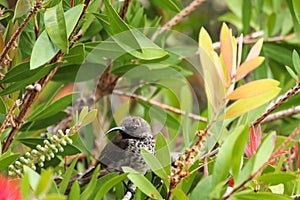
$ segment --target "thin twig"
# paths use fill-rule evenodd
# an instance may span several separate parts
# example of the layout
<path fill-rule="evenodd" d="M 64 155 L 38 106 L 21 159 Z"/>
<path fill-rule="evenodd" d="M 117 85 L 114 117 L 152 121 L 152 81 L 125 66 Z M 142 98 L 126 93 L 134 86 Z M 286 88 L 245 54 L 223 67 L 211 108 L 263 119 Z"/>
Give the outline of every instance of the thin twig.
<path fill-rule="evenodd" d="M 40 93 L 49 81 L 50 81 L 57 71 L 59 69 L 60 65 L 56 67 L 50 72 L 50 73 L 43 78 L 41 79 L 35 84 L 35 88 L 30 90 L 26 90 L 23 101 L 24 103 L 20 111 L 20 112 L 16 118 L 15 123 L 16 121 L 16 126 L 12 128 L 8 136 L 3 142 L 2 147 L 3 145 L 2 152 L 6 152 L 11 144 L 13 140 L 14 137 L 23 123 L 24 121 L 25 116 L 27 113 L 29 109 L 37 98 Z M 85 6 L 82 12 L 80 17 L 75 26 L 70 37 L 69 38 L 69 42 L 71 39 L 72 34 L 73 36 L 74 31 L 78 25 L 80 20 L 82 19 L 83 15 L 86 11 L 86 9 L 90 1 L 91 0 L 86 0 L 85 2 Z M 64 53 L 60 50 L 49 63 L 50 64 L 57 62 L 57 61 Z"/>
<path fill-rule="evenodd" d="M 122 8 L 120 14 L 119 13 L 120 18 L 124 20 L 130 3 L 130 0 L 125 0 Z"/>
<path fill-rule="evenodd" d="M 133 183 L 133 185 L 131 185 L 130 189 L 131 191 L 128 190 L 124 196 L 122 200 L 130 200 L 131 199 L 133 195 L 133 194 L 131 193 L 136 191 L 136 187 Z"/>
<path fill-rule="evenodd" d="M 24 28 L 29 21 L 32 16 L 37 12 L 37 10 L 41 8 L 42 4 L 42 2 L 37 0 L 34 6 L 30 12 L 28 14 L 21 24 L 11 37 L 10 39 L 4 48 L 0 57 L 0 64 L 2 65 L 4 63 L 5 57 L 10 49 L 17 38 L 21 33 Z"/>
<path fill-rule="evenodd" d="M 18 100 L 16 100 L 13 106 L 7 115 L 5 121 L 3 122 L 1 127 L 0 128 L 0 135 L 1 135 L 3 131 L 6 127 L 10 120 L 11 119 L 12 119 L 13 114 L 17 107 L 18 107 L 22 104 L 22 100 L 21 102 L 18 98 Z"/>
<path fill-rule="evenodd" d="M 177 25 L 180 22 L 193 11 L 202 4 L 205 0 L 195 0 L 192 2 L 179 13 L 175 16 L 169 21 L 157 32 L 152 36 L 152 41 L 155 41 L 158 35 L 162 33 L 167 30 L 171 30 L 173 26 Z"/>
<path fill-rule="evenodd" d="M 174 107 L 161 103 L 152 99 L 149 99 L 145 97 L 139 95 L 123 92 L 118 90 L 114 90 L 112 93 L 116 95 L 123 96 L 131 98 L 134 98 L 143 101 L 161 108 L 165 110 L 171 111 L 171 112 L 182 115 L 186 115 L 187 113 L 184 111 Z M 188 117 L 192 119 L 204 122 L 207 122 L 207 119 L 198 115 L 190 113 L 188 113 Z"/>
<path fill-rule="evenodd" d="M 300 82 L 298 82 L 296 86 L 291 89 L 281 97 L 268 109 L 267 110 L 264 114 L 253 122 L 253 126 L 255 126 L 262 122 L 268 115 L 276 109 L 282 104 L 288 100 L 289 98 L 293 96 L 299 91 L 300 87 Z"/>
<path fill-rule="evenodd" d="M 273 114 L 271 114 L 264 119 L 261 123 L 265 123 L 274 121 L 280 119 L 291 116 L 297 114 L 299 114 L 300 112 L 300 106 L 295 106 L 297 107 L 294 107 L 284 110 L 277 112 Z"/>

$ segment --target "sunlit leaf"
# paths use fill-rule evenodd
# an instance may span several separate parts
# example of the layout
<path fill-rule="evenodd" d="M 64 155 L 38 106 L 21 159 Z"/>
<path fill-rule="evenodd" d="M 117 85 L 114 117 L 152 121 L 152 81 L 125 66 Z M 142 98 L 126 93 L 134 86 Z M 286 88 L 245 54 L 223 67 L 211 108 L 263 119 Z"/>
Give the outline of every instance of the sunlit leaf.
<path fill-rule="evenodd" d="M 42 193 L 46 193 L 50 187 L 51 183 L 52 170 L 48 169 L 48 170 L 43 171 L 41 175 L 41 177 L 38 184 L 36 189 L 35 194 L 37 196 L 41 195 Z"/>
<path fill-rule="evenodd" d="M 298 81 L 298 77 L 295 73 L 289 66 L 285 65 L 286 70 L 287 70 L 291 77 L 297 81 Z"/>
<path fill-rule="evenodd" d="M 300 75 L 300 59 L 299 55 L 296 50 L 294 50 L 292 56 L 293 64 L 297 74 L 298 74 L 299 77 Z"/>
<path fill-rule="evenodd" d="M 163 180 L 166 185 L 168 185 L 168 176 L 164 169 L 164 168 L 160 163 L 156 157 L 143 148 L 142 147 L 141 152 L 142 156 L 146 163 L 155 174 Z"/>
<path fill-rule="evenodd" d="M 225 98 L 233 100 L 236 99 L 241 99 L 248 98 L 264 94 L 276 88 L 279 84 L 279 82 L 275 80 L 271 79 L 260 79 L 262 80 L 253 81 L 241 86 L 236 89 L 230 94 Z"/>
<path fill-rule="evenodd" d="M 271 193 L 272 192 L 243 192 L 245 193 L 241 193 L 233 194 L 231 199 L 246 200 L 260 199 L 267 200 L 291 200 L 291 197 L 287 195 Z"/>
<path fill-rule="evenodd" d="M 257 68 L 257 67 L 261 65 L 261 64 L 264 60 L 264 57 L 257 57 L 257 58 L 249 60 L 250 61 L 245 61 L 245 62 L 241 64 L 241 66 L 237 69 L 236 74 L 236 79 L 239 80 L 243 78 L 245 76 L 250 72 Z"/>
<path fill-rule="evenodd" d="M 24 15 L 31 7 L 30 0 L 18 0 L 16 4 L 16 6 L 14 14 L 14 19 L 18 18 Z"/>
<path fill-rule="evenodd" d="M 157 190 L 149 180 L 141 174 L 129 167 L 122 167 L 122 168 L 124 172 L 129 173 L 127 176 L 142 192 L 153 199 L 157 199 L 161 200 L 163 199 L 159 192 Z"/>
<path fill-rule="evenodd" d="M 220 48 L 222 57 L 227 70 L 228 77 L 229 81 L 233 70 L 234 60 L 235 59 L 234 48 L 232 41 L 232 33 L 225 23 L 224 22 L 221 29 L 220 38 Z"/>
<path fill-rule="evenodd" d="M 199 34 L 199 44 L 203 49 L 207 51 L 208 55 L 212 56 L 211 55 L 211 52 L 215 51 L 214 50 L 212 45 L 212 41 L 208 33 L 205 28 L 202 27 Z"/>
<path fill-rule="evenodd" d="M 252 110 L 266 103 L 272 99 L 280 92 L 280 88 L 276 88 L 266 93 L 255 97 L 244 99 L 242 99 L 238 100 L 234 103 L 226 110 L 225 114 L 225 118 L 230 118 L 235 117 Z"/>
<path fill-rule="evenodd" d="M 51 40 L 55 45 L 57 47 L 65 52 L 68 52 L 68 41 L 66 29 L 66 25 L 62 3 L 59 3 L 53 7 L 47 9 L 44 15 L 44 21 L 47 33 Z"/>
<path fill-rule="evenodd" d="M 263 42 L 263 38 L 262 38 L 258 40 L 253 46 L 249 52 L 245 61 L 248 61 L 258 57 L 260 53 L 262 46 Z"/>

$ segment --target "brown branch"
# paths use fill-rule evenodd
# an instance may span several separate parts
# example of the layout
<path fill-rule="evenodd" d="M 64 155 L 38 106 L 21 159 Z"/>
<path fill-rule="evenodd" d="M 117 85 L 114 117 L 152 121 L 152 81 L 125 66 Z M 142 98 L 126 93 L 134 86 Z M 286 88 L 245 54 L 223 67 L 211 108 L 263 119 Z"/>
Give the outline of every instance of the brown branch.
<path fill-rule="evenodd" d="M 17 107 L 18 107 L 23 103 L 19 100 L 20 99 L 16 100 L 13 106 L 7 115 L 5 120 L 0 128 L 0 135 L 1 135 L 3 131 L 6 127 L 10 120 L 11 119 L 12 119 L 13 114 Z"/>
<path fill-rule="evenodd" d="M 273 106 L 272 106 L 268 109 L 267 110 L 264 114 L 253 122 L 253 126 L 255 126 L 262 122 L 266 117 L 270 115 L 271 111 L 272 112 L 285 102 L 291 97 L 293 96 L 299 91 L 300 87 L 300 82 L 298 82 L 296 86 L 291 89 L 276 101 Z"/>
<path fill-rule="evenodd" d="M 124 20 L 127 12 L 128 11 L 129 3 L 130 5 L 130 0 L 125 0 L 122 8 L 120 13 L 119 14 L 120 18 Z"/>
<path fill-rule="evenodd" d="M 227 199 L 233 194 L 240 189 L 244 187 L 246 183 L 252 180 L 266 167 L 276 159 L 277 155 L 281 155 L 280 154 L 288 145 L 291 141 L 291 140 L 295 138 L 296 136 L 300 131 L 300 124 L 299 126 L 294 129 L 294 130 L 284 142 L 271 154 L 269 158 L 257 171 L 252 174 L 242 183 L 238 186 L 234 188 L 233 189 L 231 192 L 222 198 L 223 200 Z"/>
<path fill-rule="evenodd" d="M 186 115 L 187 113 L 184 111 L 174 107 L 167 105 L 151 99 L 149 99 L 145 97 L 139 95 L 123 92 L 118 90 L 114 90 L 112 93 L 116 95 L 123 96 L 140 100 L 156 106 L 168 111 L 170 111 L 177 114 L 182 115 Z M 188 113 L 188 116 L 189 118 L 200 121 L 205 122 L 207 122 L 207 119 L 198 115 L 190 113 Z"/>
<path fill-rule="evenodd" d="M 16 126 L 12 129 L 7 138 L 3 141 L 2 146 L 3 146 L 2 151 L 2 152 L 6 152 L 11 144 L 13 140 L 14 137 L 23 123 L 25 117 L 29 109 L 37 98 L 48 82 L 50 81 L 57 71 L 59 69 L 60 65 L 56 67 L 50 72 L 50 73 L 43 78 L 38 81 L 32 89 L 30 89 L 26 90 L 23 101 L 24 103 L 20 111 L 20 112 L 16 118 Z M 85 2 L 85 6 L 82 12 L 80 17 L 75 26 L 70 37 L 69 38 L 69 42 L 71 39 L 72 34 L 73 36 L 74 31 L 78 25 L 80 20 L 82 19 L 83 15 L 86 11 L 86 9 L 90 0 L 86 0 Z M 59 59 L 64 53 L 60 50 L 48 64 L 52 64 L 58 61 Z"/>
<path fill-rule="evenodd" d="M 274 121 L 280 119 L 291 116 L 297 114 L 299 114 L 300 112 L 300 106 L 295 106 L 297 107 L 294 107 L 284 110 L 277 112 L 273 114 L 271 114 L 264 119 L 261 123 L 265 123 Z"/>
<path fill-rule="evenodd" d="M 13 45 L 13 44 L 17 38 L 21 33 L 24 28 L 29 21 L 32 16 L 37 12 L 37 10 L 41 8 L 42 4 L 42 2 L 37 0 L 34 6 L 30 12 L 28 14 L 21 24 L 11 37 L 10 39 L 4 48 L 0 56 L 0 64 L 2 65 L 4 63 L 5 59 L 5 57 L 10 49 Z"/>
<path fill-rule="evenodd" d="M 162 33 L 167 30 L 171 30 L 173 26 L 177 25 L 180 22 L 187 16 L 203 3 L 206 0 L 195 0 L 192 2 L 179 13 L 175 16 L 169 21 L 157 32 L 152 36 L 152 41 L 155 41 L 158 35 Z"/>

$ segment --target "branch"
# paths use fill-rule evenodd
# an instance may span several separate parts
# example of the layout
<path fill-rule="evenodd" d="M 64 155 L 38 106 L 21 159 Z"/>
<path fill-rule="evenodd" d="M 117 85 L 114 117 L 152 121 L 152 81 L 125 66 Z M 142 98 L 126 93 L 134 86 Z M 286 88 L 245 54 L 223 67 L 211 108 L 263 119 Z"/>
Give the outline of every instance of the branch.
<path fill-rule="evenodd" d="M 131 186 L 124 196 L 122 200 L 130 200 L 133 196 L 133 192 L 137 191 L 136 190 L 136 186 L 134 184 L 132 185 Z"/>
<path fill-rule="evenodd" d="M 23 105 L 20 111 L 20 112 L 16 118 L 15 123 L 16 121 L 16 126 L 11 130 L 7 138 L 2 142 L 2 147 L 3 145 L 2 151 L 3 153 L 7 151 L 12 142 L 14 137 L 20 128 L 24 121 L 26 115 L 29 109 L 37 98 L 48 82 L 50 81 L 57 71 L 59 69 L 60 65 L 56 67 L 50 72 L 50 73 L 43 78 L 38 81 L 33 87 L 27 87 L 27 89 L 23 99 Z M 71 35 L 68 40 L 70 41 L 75 29 L 78 25 L 80 20 L 82 19 L 83 15 L 86 11 L 88 4 L 91 0 L 86 0 L 85 2 L 85 6 L 82 12 L 80 17 L 75 26 Z M 64 53 L 60 50 L 49 63 L 50 64 L 57 62 L 57 61 Z"/>
<path fill-rule="evenodd" d="M 174 107 L 167 105 L 151 99 L 149 99 L 145 97 L 139 95 L 127 93 L 118 90 L 114 90 L 112 93 L 116 95 L 123 96 L 140 100 L 156 106 L 168 111 L 170 111 L 174 113 L 182 115 L 186 115 L 187 113 L 184 111 Z M 207 122 L 207 119 L 198 115 L 190 113 L 188 113 L 188 117 L 192 119 L 204 122 Z"/>
<path fill-rule="evenodd" d="M 130 0 L 125 0 L 121 11 L 119 15 L 120 17 L 120 18 L 124 20 L 130 3 Z"/>
<path fill-rule="evenodd" d="M 1 66 L 3 63 L 4 65 L 5 57 L 10 49 L 13 45 L 13 44 L 17 38 L 21 33 L 24 28 L 29 21 L 32 16 L 37 12 L 37 10 L 41 8 L 42 4 L 42 2 L 37 0 L 34 6 L 30 12 L 28 14 L 21 24 L 11 37 L 10 39 L 4 48 L 0 57 L 0 62 Z"/>
<path fill-rule="evenodd" d="M 171 30 L 173 26 L 177 25 L 180 22 L 193 11 L 202 4 L 205 0 L 195 0 L 192 2 L 179 13 L 175 16 L 169 21 L 157 32 L 152 36 L 152 41 L 155 41 L 159 34 L 160 34 L 167 30 Z"/>
<path fill-rule="evenodd" d="M 6 127 L 10 120 L 11 119 L 12 119 L 13 114 L 17 107 L 18 107 L 23 103 L 19 100 L 20 99 L 16 100 L 13 106 L 7 115 L 5 120 L 0 128 L 0 135 L 1 135 L 3 131 Z"/>
<path fill-rule="evenodd" d="M 293 96 L 299 91 L 300 87 L 300 82 L 298 82 L 296 86 L 295 86 L 287 92 L 282 96 L 268 109 L 267 110 L 264 114 L 253 122 L 253 126 L 255 126 L 262 122 L 266 117 L 270 115 L 271 111 L 272 112 L 285 102 L 291 97 Z"/>
<path fill-rule="evenodd" d="M 295 106 L 297 107 L 294 107 L 284 110 L 277 112 L 273 114 L 271 114 L 264 119 L 261 123 L 265 123 L 274 121 L 280 119 L 291 116 L 292 115 L 300 113 L 300 106 Z"/>

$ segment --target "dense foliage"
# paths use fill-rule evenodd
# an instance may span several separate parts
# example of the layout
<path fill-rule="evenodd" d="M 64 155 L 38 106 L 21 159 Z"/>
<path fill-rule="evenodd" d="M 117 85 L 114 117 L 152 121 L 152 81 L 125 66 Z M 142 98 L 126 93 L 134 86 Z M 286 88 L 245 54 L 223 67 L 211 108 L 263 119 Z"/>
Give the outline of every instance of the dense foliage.
<path fill-rule="evenodd" d="M 0 198 L 5 199 L 4 195 L 14 194 L 17 199 L 56 199 L 207 199 L 293 199 L 300 193 L 299 174 L 300 163 L 298 137 L 300 131 L 299 120 L 300 59 L 300 2 L 296 0 L 237 0 L 211 1 L 197 0 L 190 2 L 175 0 L 130 1 L 92 0 L 18 0 L 14 6 L 11 1 L 1 0 L 0 19 L 1 24 L 0 45 L 0 96 L 0 153 Z M 128 167 L 123 167 L 124 173 L 113 173 L 97 178 L 100 167 L 96 167 L 91 179 L 85 187 L 73 179 L 94 165 L 97 157 L 108 141 L 104 135 L 109 128 L 120 124 L 121 119 L 129 115 L 141 116 L 150 123 L 156 140 L 156 156 L 141 148 L 141 154 L 151 170 L 145 176 Z M 129 183 L 134 193 L 129 193 L 123 183 Z"/>

